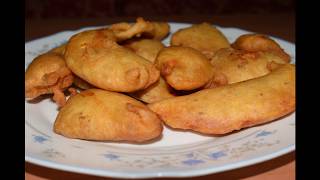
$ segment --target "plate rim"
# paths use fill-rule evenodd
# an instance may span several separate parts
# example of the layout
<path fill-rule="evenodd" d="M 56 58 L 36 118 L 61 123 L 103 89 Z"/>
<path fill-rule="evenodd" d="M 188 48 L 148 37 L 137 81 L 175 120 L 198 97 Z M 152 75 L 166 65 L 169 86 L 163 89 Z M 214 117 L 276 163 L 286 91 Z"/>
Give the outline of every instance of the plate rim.
<path fill-rule="evenodd" d="M 27 162 L 42 166 L 49 168 L 71 172 L 75 172 L 77 173 L 90 175 L 103 177 L 122 178 L 128 178 L 132 179 L 137 178 L 142 178 L 165 177 L 169 178 L 180 177 L 193 177 L 206 175 L 218 173 L 236 169 L 253 165 L 273 159 L 289 153 L 295 151 L 295 143 L 280 150 L 261 156 L 243 160 L 234 163 L 221 166 L 217 167 L 213 166 L 201 169 L 192 169 L 187 171 L 179 170 L 172 172 L 150 172 L 134 173 L 128 172 L 124 173 L 120 172 L 115 172 L 110 170 L 104 169 L 98 169 L 79 166 L 73 165 L 67 165 L 49 161 L 37 159 L 27 155 L 24 157 Z"/>

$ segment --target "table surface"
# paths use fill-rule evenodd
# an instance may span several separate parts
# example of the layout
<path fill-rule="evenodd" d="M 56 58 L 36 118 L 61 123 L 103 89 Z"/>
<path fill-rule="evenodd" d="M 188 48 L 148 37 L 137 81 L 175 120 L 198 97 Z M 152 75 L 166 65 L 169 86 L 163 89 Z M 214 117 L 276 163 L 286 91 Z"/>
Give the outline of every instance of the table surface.
<path fill-rule="evenodd" d="M 262 33 L 281 38 L 294 43 L 295 41 L 295 15 L 293 14 L 252 15 L 244 14 L 238 14 L 240 15 L 224 16 L 198 16 L 182 17 L 178 16 L 172 17 L 152 17 L 152 20 L 156 20 L 176 22 L 199 23 L 204 21 L 225 27 L 236 27 L 255 32 Z M 282 179 L 291 180 L 295 179 L 295 152 L 290 153 L 265 162 L 238 169 L 210 175 L 193 178 L 199 180 L 220 179 L 224 179 L 267 180 L 273 180 Z M 117 22 L 134 20 L 134 17 L 120 17 L 116 18 L 97 19 L 58 19 L 32 20 L 26 19 L 25 24 L 25 42 L 62 31 L 69 30 L 74 30 L 88 26 L 99 26 Z M 25 179 L 30 180 L 57 179 L 66 179 L 71 180 L 75 179 L 80 180 L 91 180 L 96 179 L 100 180 L 104 179 L 107 180 L 113 178 L 105 178 L 57 170 L 43 167 L 26 162 L 25 165 Z"/>

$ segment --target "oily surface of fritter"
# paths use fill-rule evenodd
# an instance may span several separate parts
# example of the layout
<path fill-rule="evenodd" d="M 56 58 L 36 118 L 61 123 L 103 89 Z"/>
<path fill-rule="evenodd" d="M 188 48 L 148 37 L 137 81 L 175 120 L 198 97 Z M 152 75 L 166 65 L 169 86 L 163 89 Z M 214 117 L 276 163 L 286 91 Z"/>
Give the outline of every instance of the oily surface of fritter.
<path fill-rule="evenodd" d="M 151 23 L 153 27 L 153 31 L 145 33 L 146 38 L 147 37 L 151 37 L 153 39 L 157 40 L 161 40 L 163 39 L 168 35 L 170 31 L 170 27 L 168 23 L 166 22 L 151 22 Z"/>
<path fill-rule="evenodd" d="M 220 87 L 202 90 L 193 94 L 179 97 L 172 98 L 148 105 L 152 111 L 156 112 L 166 124 L 173 128 L 182 129 L 188 129 L 207 134 L 225 134 L 243 128 L 252 126 L 274 120 L 287 114 L 295 110 L 295 66 L 290 64 L 285 64 L 275 70 L 268 75 L 250 80 Z"/>
<path fill-rule="evenodd" d="M 274 54 L 267 52 L 260 51 L 258 52 L 252 52 L 237 50 L 230 48 L 224 48 L 217 51 L 211 59 L 211 63 L 215 70 L 221 74 L 221 76 L 224 76 L 228 84 L 239 82 L 258 77 L 268 74 L 274 68 L 273 65 L 284 64 L 284 61 L 278 56 L 274 56 Z"/>
<path fill-rule="evenodd" d="M 260 34 L 246 34 L 238 37 L 234 43 L 232 45 L 233 48 L 243 50 L 254 52 L 255 51 L 267 51 L 281 57 L 286 63 L 290 62 L 290 56 L 282 49 L 278 43 L 267 36 Z"/>
<path fill-rule="evenodd" d="M 181 29 L 176 32 L 172 35 L 171 41 L 171 45 L 176 46 L 180 46 L 191 47 L 196 49 L 200 51 L 208 57 L 210 57 L 212 53 L 216 51 L 221 48 L 225 48 L 230 47 L 230 45 L 226 37 L 215 27 L 207 23 L 203 23 L 201 24 L 197 24 L 190 27 Z"/>
<path fill-rule="evenodd" d="M 44 94 L 49 94 L 53 93 L 54 95 L 53 99 L 56 101 L 59 106 L 63 106 L 65 102 L 65 98 L 62 91 L 67 87 L 71 86 L 73 79 L 72 73 L 67 67 L 65 62 L 63 58 L 60 54 L 50 52 L 39 56 L 35 58 L 32 62 L 28 67 L 25 74 L 25 94 L 26 98 L 30 98 L 32 99 Z"/>
<path fill-rule="evenodd" d="M 156 67 L 159 69 L 162 76 L 170 86 L 177 90 L 192 90 L 200 87 L 206 84 L 212 77 L 213 73 L 213 69 L 211 65 L 209 60 L 200 52 L 192 48 L 188 47 L 177 47 L 172 46 L 163 49 L 159 52 L 155 62 Z"/>
<path fill-rule="evenodd" d="M 147 39 L 140 39 L 136 40 L 129 41 L 123 45 L 136 53 L 138 55 L 148 60 L 153 63 L 155 60 L 159 51 L 165 47 L 159 40 Z"/>
<path fill-rule="evenodd" d="M 144 20 L 142 17 L 138 17 L 135 23 L 131 24 L 130 24 L 126 22 L 122 22 L 114 24 L 112 24 L 110 28 L 114 33 L 117 39 L 117 41 L 121 41 L 135 37 L 142 37 L 140 36 L 146 37 L 150 39 L 161 40 L 167 36 L 170 30 L 170 27 L 168 23 L 164 22 L 152 22 Z"/>
<path fill-rule="evenodd" d="M 75 75 L 74 76 L 73 84 L 77 87 L 83 90 L 94 88 L 94 86 L 90 84 L 86 81 Z"/>
<path fill-rule="evenodd" d="M 75 35 L 70 39 L 66 49 L 65 56 L 66 62 L 69 68 L 78 76 L 84 80 L 97 87 L 107 90 L 122 92 L 130 92 L 146 88 L 155 82 L 159 79 L 159 72 L 151 62 L 137 55 L 133 52 L 119 45 L 115 42 L 116 40 L 112 31 L 107 29 L 96 30 L 86 31 Z"/>
<path fill-rule="evenodd" d="M 66 104 L 60 111 L 54 124 L 54 132 L 70 138 L 85 139 L 85 140 L 118 141 L 127 141 L 140 142 L 149 140 L 160 136 L 163 128 L 160 120 L 155 113 L 148 109 L 145 105 L 138 101 L 123 94 L 97 89 L 89 89 L 69 98 Z"/>
<path fill-rule="evenodd" d="M 63 56 L 65 52 L 66 46 L 66 44 L 63 44 L 59 46 L 50 50 L 49 52 L 52 52 L 57 53 Z"/>
<path fill-rule="evenodd" d="M 152 103 L 160 101 L 166 99 L 171 98 L 176 96 L 172 93 L 171 92 L 171 88 L 161 76 L 159 80 L 159 81 L 153 84 L 149 87 L 146 89 L 135 92 L 131 94 L 134 97 L 146 103 Z"/>

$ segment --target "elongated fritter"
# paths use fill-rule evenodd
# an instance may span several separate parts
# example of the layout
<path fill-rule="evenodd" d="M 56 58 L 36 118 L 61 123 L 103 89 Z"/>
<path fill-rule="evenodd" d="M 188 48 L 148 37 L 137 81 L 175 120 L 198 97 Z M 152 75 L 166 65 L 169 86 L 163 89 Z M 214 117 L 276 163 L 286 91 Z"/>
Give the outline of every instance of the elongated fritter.
<path fill-rule="evenodd" d="M 148 105 L 151 110 L 158 114 L 165 123 L 172 128 L 193 130 L 201 133 L 210 134 L 225 134 L 239 129 L 265 123 L 274 120 L 295 111 L 295 66 L 290 64 L 285 64 L 276 69 L 268 75 L 242 82 L 210 89 L 205 89 L 190 95 L 172 98 Z"/>
<path fill-rule="evenodd" d="M 138 101 L 123 94 L 97 89 L 90 89 L 81 92 L 78 94 L 71 97 L 60 111 L 54 124 L 54 132 L 70 138 L 85 139 L 85 140 L 114 141 L 122 141 L 143 142 L 160 136 L 163 128 L 160 120 L 155 113 L 148 109 L 145 105 Z"/>
<path fill-rule="evenodd" d="M 256 78 L 267 74 L 271 72 L 275 68 L 281 64 L 287 63 L 280 57 L 274 54 L 267 51 L 262 51 L 250 52 L 241 50 L 237 50 L 232 48 L 224 48 L 219 50 L 215 53 L 211 59 L 211 63 L 215 70 L 218 75 L 213 77 L 217 79 L 211 80 L 211 87 L 215 87 L 221 85 L 230 84 L 243 81 L 250 79 Z M 225 80 L 223 84 L 219 83 L 221 79 Z"/>
<path fill-rule="evenodd" d="M 75 74 L 84 80 L 96 87 L 107 90 L 121 92 L 131 92 L 146 88 L 155 82 L 159 79 L 159 72 L 152 63 L 131 51 L 117 44 L 116 38 L 113 32 L 109 29 L 99 29 L 97 30 L 91 30 L 82 32 L 71 37 L 66 48 L 65 55 L 65 59 L 68 66 L 72 71 Z"/>

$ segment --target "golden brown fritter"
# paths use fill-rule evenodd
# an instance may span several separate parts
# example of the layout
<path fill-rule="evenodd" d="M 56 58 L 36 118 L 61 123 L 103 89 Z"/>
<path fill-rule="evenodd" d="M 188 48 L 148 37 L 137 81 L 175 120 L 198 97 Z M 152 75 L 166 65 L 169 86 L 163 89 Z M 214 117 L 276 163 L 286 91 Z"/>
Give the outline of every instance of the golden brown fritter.
<path fill-rule="evenodd" d="M 136 39 L 138 40 L 133 40 L 126 42 L 123 46 L 130 49 L 138 55 L 148 60 L 153 63 L 155 60 L 159 51 L 165 47 L 160 41 L 151 39 Z"/>
<path fill-rule="evenodd" d="M 53 52 L 61 55 L 62 56 L 63 56 L 66 48 L 66 44 L 63 44 L 59 46 L 50 50 L 49 52 Z"/>
<path fill-rule="evenodd" d="M 169 34 L 170 30 L 170 25 L 166 22 L 151 22 L 151 23 L 153 26 L 153 30 L 151 32 L 147 32 L 143 34 L 143 37 L 147 37 L 151 38 L 155 40 L 159 40 L 159 41 L 164 39 Z"/>
<path fill-rule="evenodd" d="M 71 69 L 73 73 L 96 87 L 111 91 L 124 92 L 131 92 L 147 88 L 149 86 L 159 79 L 159 72 L 151 62 L 137 55 L 133 52 L 117 44 L 115 35 L 110 29 L 99 29 L 97 30 L 91 30 L 82 32 L 71 37 L 66 48 L 65 57 L 67 65 Z"/>
<path fill-rule="evenodd" d="M 270 73 L 272 69 L 276 68 L 279 64 L 283 64 L 286 62 L 283 59 L 267 51 L 263 51 L 251 52 L 241 50 L 237 50 L 230 48 L 224 48 L 219 50 L 215 53 L 211 59 L 211 63 L 216 72 L 216 76 L 213 77 L 217 79 L 211 80 L 211 85 L 207 87 L 216 87 L 220 85 L 230 84 L 243 81 L 250 79 L 256 78 Z"/>
<path fill-rule="evenodd" d="M 172 35 L 171 42 L 170 42 L 172 46 L 178 46 L 191 47 L 200 51 L 204 54 L 209 58 L 211 57 L 213 53 L 221 48 L 225 48 L 230 47 L 230 45 L 226 37 L 215 27 L 207 23 L 203 23 L 201 24 L 197 24 L 190 27 L 181 29 L 176 32 Z"/>
<path fill-rule="evenodd" d="M 170 30 L 170 27 L 168 23 L 162 22 L 152 22 L 144 20 L 141 16 L 136 19 L 136 23 L 130 24 L 126 22 L 116 23 L 117 24 L 112 24 L 110 28 L 114 33 L 117 39 L 117 41 L 121 41 L 133 38 L 134 37 L 140 37 L 142 36 L 151 38 L 157 40 L 161 40 L 167 36 Z"/>
<path fill-rule="evenodd" d="M 176 47 L 172 46 L 163 49 L 160 51 L 155 62 L 156 67 L 160 70 L 161 75 L 166 81 L 170 86 L 177 90 L 191 90 L 196 89 L 205 85 L 212 77 L 214 72 L 209 60 L 200 52 L 192 48 L 188 47 Z"/>
<path fill-rule="evenodd" d="M 25 94 L 26 98 L 33 99 L 41 95 L 46 94 L 54 94 L 53 99 L 59 106 L 63 106 L 66 100 L 63 92 L 67 87 L 71 86 L 73 79 L 72 72 L 67 67 L 65 62 L 63 58 L 60 54 L 52 52 L 48 52 L 35 58 L 32 62 L 28 67 L 25 74 Z"/>
<path fill-rule="evenodd" d="M 138 101 L 123 94 L 97 89 L 90 89 L 81 92 L 74 96 L 70 97 L 65 106 L 60 111 L 54 124 L 54 132 L 70 138 L 73 138 L 89 140 L 110 141 L 124 141 L 141 142 L 156 138 L 161 135 L 163 127 L 160 120 L 155 113 L 148 109 L 145 105 Z"/>
<path fill-rule="evenodd" d="M 146 103 L 152 103 L 160 101 L 166 99 L 171 98 L 176 96 L 171 92 L 172 90 L 172 89 L 161 76 L 159 80 L 159 81 L 151 85 L 151 86 L 146 89 L 135 92 L 131 94 L 134 97 Z"/>
<path fill-rule="evenodd" d="M 253 52 L 258 51 L 267 51 L 282 58 L 286 63 L 289 63 L 291 58 L 290 57 L 280 46 L 277 42 L 268 37 L 268 36 L 260 34 L 244 34 L 246 35 L 242 35 L 236 39 L 236 40 L 232 45 L 232 47 L 236 49 L 249 51 Z"/>
<path fill-rule="evenodd" d="M 73 84 L 77 87 L 83 90 L 94 88 L 94 86 L 84 80 L 79 77 L 75 75 L 74 76 Z"/>
<path fill-rule="evenodd" d="M 172 98 L 147 105 L 151 110 L 158 114 L 163 121 L 170 127 L 180 129 L 188 129 L 207 134 L 225 134 L 242 128 L 254 126 L 260 124 L 274 120 L 295 111 L 295 66 L 290 64 L 285 64 L 276 69 L 268 75 L 242 82 L 210 89 L 205 89 L 190 95 Z"/>

